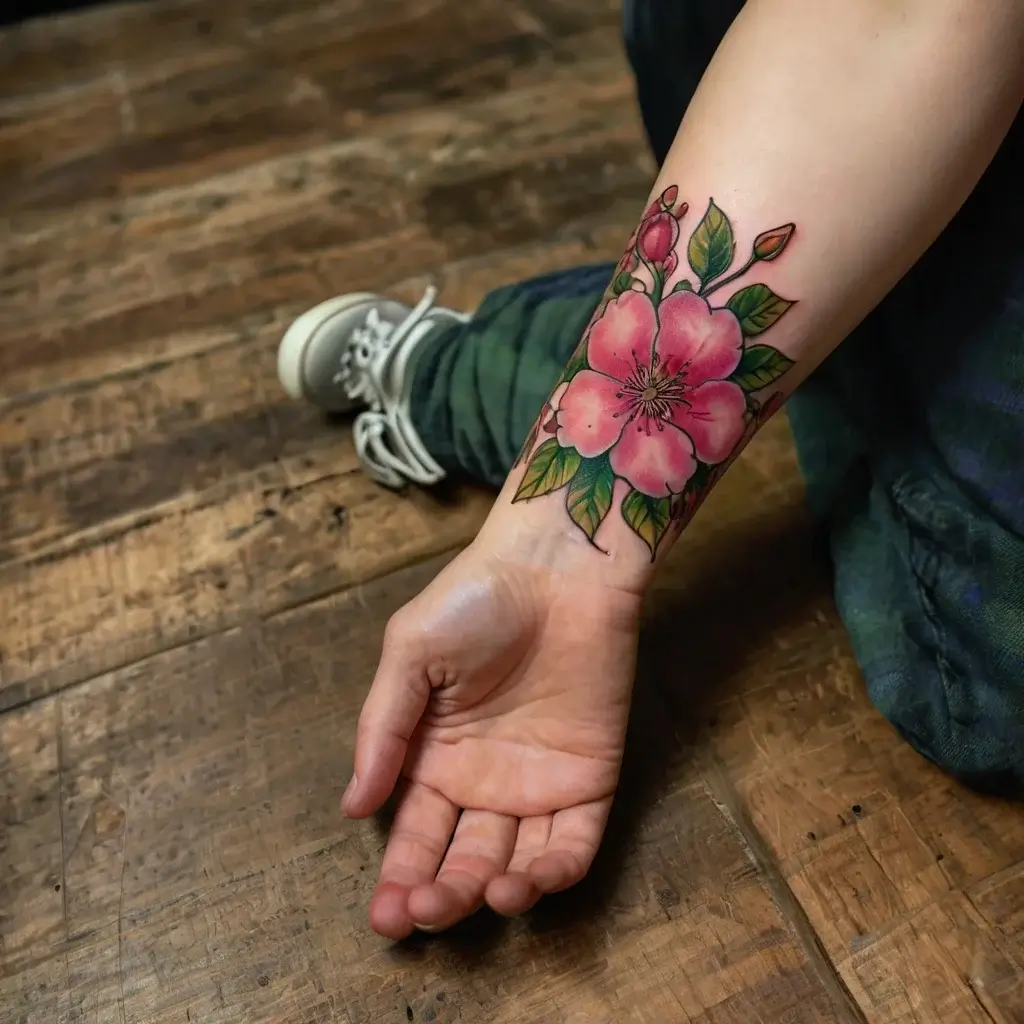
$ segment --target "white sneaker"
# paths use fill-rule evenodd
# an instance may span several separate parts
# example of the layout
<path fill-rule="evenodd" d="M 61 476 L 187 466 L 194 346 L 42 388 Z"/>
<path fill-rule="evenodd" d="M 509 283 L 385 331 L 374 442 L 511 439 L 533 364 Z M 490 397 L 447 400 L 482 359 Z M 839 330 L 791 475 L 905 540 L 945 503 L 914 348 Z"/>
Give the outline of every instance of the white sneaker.
<path fill-rule="evenodd" d="M 325 411 L 337 413 L 365 407 L 354 422 L 355 445 L 362 464 L 372 478 L 387 487 L 398 488 L 408 481 L 428 485 L 444 479 L 445 472 L 428 453 L 410 421 L 408 368 L 410 357 L 418 344 L 433 327 L 451 322 L 466 323 L 470 316 L 433 305 L 437 289 L 430 288 L 415 307 L 370 293 L 353 293 L 328 300 L 302 314 L 287 330 L 278 349 L 278 375 L 285 390 L 292 398 L 308 400 Z"/>

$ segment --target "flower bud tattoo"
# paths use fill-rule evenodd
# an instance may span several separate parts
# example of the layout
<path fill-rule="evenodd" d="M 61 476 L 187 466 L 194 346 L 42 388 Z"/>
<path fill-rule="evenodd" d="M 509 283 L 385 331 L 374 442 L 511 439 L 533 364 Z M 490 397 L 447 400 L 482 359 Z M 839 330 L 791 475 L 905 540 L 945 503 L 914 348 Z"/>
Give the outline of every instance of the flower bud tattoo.
<path fill-rule="evenodd" d="M 639 232 L 638 246 L 641 257 L 648 262 L 663 264 L 674 251 L 680 232 L 679 224 L 671 214 L 662 212 L 655 214 L 644 222 Z"/>
<path fill-rule="evenodd" d="M 756 238 L 753 247 L 753 254 L 756 260 L 769 261 L 780 255 L 787 245 L 795 229 L 795 224 L 788 224 L 763 233 Z"/>
<path fill-rule="evenodd" d="M 781 404 L 784 394 L 771 388 L 793 365 L 792 360 L 760 339 L 794 304 L 760 283 L 745 284 L 718 305 L 709 297 L 747 273 L 755 264 L 779 258 L 796 233 L 789 223 L 757 235 L 748 259 L 731 274 L 735 253 L 733 227 L 713 199 L 686 242 L 685 265 L 678 248 L 688 204 L 677 204 L 678 187 L 670 186 L 650 205 L 614 272 L 610 287 L 515 463 L 526 464 L 513 501 L 520 502 L 563 491 L 568 515 L 596 546 L 598 530 L 612 510 L 619 481 L 620 514 L 633 532 L 645 542 L 653 560 L 666 533 L 688 520 L 751 435 Z"/>

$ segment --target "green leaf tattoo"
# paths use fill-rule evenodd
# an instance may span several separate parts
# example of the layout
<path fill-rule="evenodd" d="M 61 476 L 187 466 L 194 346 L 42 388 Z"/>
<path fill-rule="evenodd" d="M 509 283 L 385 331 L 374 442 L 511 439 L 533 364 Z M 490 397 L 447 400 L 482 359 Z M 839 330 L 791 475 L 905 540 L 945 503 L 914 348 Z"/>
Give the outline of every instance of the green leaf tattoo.
<path fill-rule="evenodd" d="M 580 469 L 572 479 L 567 494 L 566 505 L 570 516 L 591 541 L 611 507 L 615 477 L 607 458 L 603 456 L 596 459 L 584 460 Z"/>
<path fill-rule="evenodd" d="M 512 502 L 538 497 L 559 489 L 569 482 L 577 471 L 582 461 L 581 457 L 575 448 L 562 447 L 555 438 L 550 438 L 538 447 L 527 467 Z"/>
<path fill-rule="evenodd" d="M 795 364 L 788 354 L 760 340 L 795 304 L 761 283 L 749 284 L 756 264 L 782 260 L 797 238 L 796 224 L 786 223 L 757 234 L 748 259 L 735 262 L 736 239 L 728 216 L 711 198 L 697 225 L 682 229 L 690 208 L 672 184 L 650 203 L 545 408 L 528 435 L 516 464 L 519 481 L 514 503 L 560 492 L 559 505 L 595 548 L 602 537 L 639 549 L 622 525 L 643 542 L 654 561 L 663 542 L 690 519 L 754 433 L 781 405 L 790 389 L 775 385 Z M 701 358 L 678 365 L 658 332 L 701 342 Z M 705 404 L 695 419 L 685 413 L 699 402 L 692 394 L 711 378 L 724 400 Z M 732 440 L 728 446 L 706 446 L 702 451 L 716 461 L 693 460 L 706 432 Z M 721 381 L 713 368 L 734 364 L 741 349 L 734 374 Z M 617 503 L 621 520 L 612 514 Z"/>
<path fill-rule="evenodd" d="M 712 199 L 702 220 L 690 238 L 688 248 L 689 263 L 704 285 L 726 271 L 732 263 L 735 245 L 731 223 Z"/>
<path fill-rule="evenodd" d="M 728 300 L 727 307 L 739 318 L 741 329 L 746 337 L 751 337 L 761 334 L 769 328 L 796 303 L 777 296 L 770 288 L 762 284 L 753 284 L 738 291 Z"/>
<path fill-rule="evenodd" d="M 765 345 L 754 345 L 744 351 L 740 364 L 731 379 L 747 392 L 756 391 L 774 382 L 793 366 L 793 361 L 771 346 Z"/>
<path fill-rule="evenodd" d="M 634 280 L 633 274 L 628 271 L 623 271 L 614 279 L 611 289 L 613 295 L 618 295 L 625 291 L 629 291 Z"/>
<path fill-rule="evenodd" d="M 662 538 L 668 529 L 671 519 L 671 504 L 669 498 L 653 498 L 634 489 L 627 495 L 622 504 L 622 516 L 631 529 L 643 540 L 650 550 L 653 559 Z"/>

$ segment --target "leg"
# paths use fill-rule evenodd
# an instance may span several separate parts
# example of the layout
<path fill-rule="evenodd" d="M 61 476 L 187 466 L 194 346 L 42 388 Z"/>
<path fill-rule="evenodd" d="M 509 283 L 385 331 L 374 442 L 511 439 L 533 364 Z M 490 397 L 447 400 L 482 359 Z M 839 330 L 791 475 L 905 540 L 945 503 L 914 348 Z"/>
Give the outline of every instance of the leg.
<path fill-rule="evenodd" d="M 791 398 L 788 407 L 813 512 L 830 536 L 837 602 L 873 702 L 917 750 L 968 784 L 1003 792 L 1024 793 L 1024 482 L 1019 466 L 1024 445 L 1024 262 L 1018 241 L 1024 231 L 1024 210 L 1015 198 L 1024 169 L 1024 114 L 967 204 L 918 265 L 820 370 Z M 716 47 L 742 5 L 738 2 L 625 0 L 626 37 L 648 133 L 659 161 L 668 150 L 683 111 Z M 908 393 L 916 398 L 916 412 L 904 412 Z M 974 252 L 985 256 L 965 261 L 962 254 Z M 990 228 L 1004 223 L 997 237 Z"/>
<path fill-rule="evenodd" d="M 1024 230 L 1024 213 L 1013 197 L 1024 166 L 1024 119 L 1020 119 L 962 212 L 886 300 L 790 400 L 789 411 L 813 511 L 830 533 L 837 603 L 874 703 L 918 751 L 971 786 L 1003 793 L 1024 794 L 1024 477 L 1019 469 L 1024 442 L 1024 261 L 1017 241 Z M 964 261 L 963 253 L 984 250 L 984 259 Z M 993 236 L 991 222 L 1014 220 Z"/>
<path fill-rule="evenodd" d="M 496 487 L 502 483 L 539 411 L 580 339 L 609 282 L 614 264 L 599 264 L 535 278 L 491 293 L 471 320 L 463 325 L 450 325 L 426 339 L 412 367 L 412 420 L 430 451 L 447 472 L 470 477 Z"/>
<path fill-rule="evenodd" d="M 433 305 L 432 292 L 415 308 L 375 295 L 350 295 L 327 301 L 300 317 L 287 332 L 279 350 L 279 374 L 287 392 L 335 413 L 364 408 L 353 424 L 357 449 L 367 471 L 382 484 L 396 488 L 409 481 L 429 485 L 452 473 L 498 487 L 510 469 L 521 444 L 585 328 L 610 279 L 613 264 L 599 264 L 536 278 L 492 292 L 473 317 Z"/>
<path fill-rule="evenodd" d="M 426 341 L 414 365 L 412 418 L 428 449 L 449 472 L 460 472 L 494 486 L 502 484 L 538 412 L 568 360 L 610 280 L 612 263 L 552 274 L 492 293 L 468 325 L 451 327 Z M 659 164 L 664 159 L 686 108 L 711 58 L 744 1 L 728 0 L 667 3 L 662 0 L 624 0 L 623 31 L 626 50 L 636 79 L 638 99 L 649 143 Z"/>
<path fill-rule="evenodd" d="M 454 472 L 496 486 L 501 484 L 541 406 L 581 336 L 608 283 L 613 264 L 601 264 L 544 276 L 493 292 L 472 318 L 426 304 L 414 310 L 376 296 L 342 296 L 307 312 L 288 332 L 279 352 L 279 373 L 288 392 L 331 410 L 346 410 L 362 402 L 371 408 L 356 419 L 356 442 L 368 470 L 379 482 L 396 487 L 407 479 L 426 485 Z M 666 3 L 659 0 L 626 0 L 622 11 L 625 46 L 635 74 L 641 111 L 655 157 L 663 160 L 688 103 L 718 45 L 742 5 L 742 0 L 694 0 L 688 3 Z"/>

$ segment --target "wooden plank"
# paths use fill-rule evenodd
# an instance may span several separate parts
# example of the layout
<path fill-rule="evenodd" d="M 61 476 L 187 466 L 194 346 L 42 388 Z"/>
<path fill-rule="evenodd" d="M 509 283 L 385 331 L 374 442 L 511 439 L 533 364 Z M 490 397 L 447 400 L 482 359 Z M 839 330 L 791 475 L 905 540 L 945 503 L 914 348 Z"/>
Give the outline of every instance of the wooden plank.
<path fill-rule="evenodd" d="M 645 755 L 628 766 L 608 843 L 591 879 L 571 894 L 547 902 L 528 920 L 504 927 L 483 915 L 448 939 L 390 949 L 368 932 L 365 910 L 383 840 L 373 823 L 346 824 L 337 812 L 337 794 L 349 764 L 354 721 L 390 612 L 420 589 L 439 567 L 433 562 L 335 597 L 181 647 L 0 718 L 22 740 L 8 752 L 13 777 L 32 771 L 35 745 L 59 755 L 59 768 L 34 784 L 41 810 L 11 824 L 11 849 L 39 864 L 63 864 L 62 900 L 42 871 L 3 925 L 4 999 L 19 1021 L 53 1020 L 63 1008 L 105 1019 L 304 1022 L 440 1020 L 561 1022 L 571 1020 L 738 1022 L 760 1015 L 797 1022 L 855 1020 L 835 998 L 768 891 L 764 865 L 700 779 L 669 757 L 651 765 L 651 754 L 673 743 L 654 690 L 646 691 L 633 722 L 632 747 Z"/>
<path fill-rule="evenodd" d="M 0 427 L 6 440 L 23 432 L 33 406 L 53 392 L 86 394 L 91 383 L 110 376 L 128 379 L 157 365 L 234 343 L 245 345 L 271 324 L 282 331 L 291 317 L 324 298 L 330 287 L 314 266 L 283 265 L 235 282 L 218 282 L 190 291 L 169 291 L 161 297 L 155 297 L 143 270 L 130 286 L 136 294 L 120 297 L 121 301 L 84 311 L 83 322 L 65 321 L 22 332 L 10 331 L 0 343 L 0 360 L 11 384 L 2 391 L 6 401 L 0 408 Z"/>
<path fill-rule="evenodd" d="M 52 17 L 27 21 L 0 29 L 0 96 L 9 97 L 46 94 L 91 84 L 113 72 L 144 69 L 163 59 L 202 51 L 225 50 L 244 38 L 244 8 L 250 5 L 226 0 L 215 9 L 200 0 L 163 0 L 158 4 L 128 2 L 105 4 Z"/>
<path fill-rule="evenodd" d="M 1024 864 L 1013 864 L 1008 869 L 993 874 L 969 887 L 967 892 L 975 908 L 993 927 L 997 928 L 1024 951 Z"/>
<path fill-rule="evenodd" d="M 0 835 L 0 1006 L 9 1009 L 11 995 L 5 990 L 3 965 L 10 950 L 55 942 L 64 937 L 62 912 L 65 896 L 61 857 L 61 792 L 57 733 L 59 706 L 54 703 L 40 704 L 20 715 L 0 715 L 0 814 L 3 820 Z"/>
<path fill-rule="evenodd" d="M 469 541 L 479 527 L 492 499 L 489 494 L 472 489 L 450 504 L 441 496 L 415 491 L 400 495 L 383 491 L 355 467 L 350 433 L 341 431 L 334 447 L 281 460 L 242 479 L 211 488 L 192 503 L 180 502 L 73 537 L 66 545 L 0 569 L 0 616 L 5 624 L 0 701 L 6 708 L 103 671 L 269 611 L 302 602 Z"/>
<path fill-rule="evenodd" d="M 275 349 L 291 317 L 331 293 L 323 277 L 290 273 L 260 289 L 223 290 L 210 295 L 210 310 L 199 304 L 191 332 L 187 318 L 173 324 L 163 359 L 130 373 L 120 372 L 87 387 L 55 389 L 22 398 L 0 413 L 0 561 L 29 556 L 60 538 L 206 488 L 234 474 L 246 473 L 285 455 L 319 447 L 333 433 L 316 410 L 288 400 L 277 381 Z M 521 247 L 442 267 L 434 279 L 441 287 L 441 301 L 463 309 L 473 309 L 490 288 L 533 274 L 616 254 L 630 222 L 603 221 L 586 236 Z M 418 302 L 429 279 L 414 277 L 388 290 L 398 297 Z M 233 310 L 237 325 L 202 324 Z M 123 331 L 145 333 L 148 322 L 128 321 Z M 253 296 L 255 309 L 238 308 L 239 293 Z M 104 339 L 116 348 L 117 337 L 107 331 Z M 159 319 L 153 316 L 152 331 L 160 331 Z"/>
<path fill-rule="evenodd" d="M 53 210 L 87 200 L 181 186 L 273 156 L 361 133 L 367 121 L 439 104 L 496 98 L 506 91 L 567 76 L 558 59 L 558 31 L 573 33 L 569 47 L 561 45 L 572 66 L 591 58 L 623 61 L 615 27 L 587 22 L 558 23 L 553 39 L 542 23 L 518 15 L 515 8 L 489 0 L 471 5 L 443 2 L 364 5 L 363 18 L 353 20 L 349 5 L 338 5 L 280 32 L 265 24 L 246 30 L 238 45 L 220 47 L 198 46 L 180 53 L 173 41 L 147 65 L 121 59 L 85 86 L 50 95 L 48 108 L 37 97 L 7 110 L 8 124 L 0 130 L 5 156 L 0 173 L 6 210 Z M 93 136 L 77 129 L 82 144 L 68 150 L 52 127 L 55 118 L 73 127 L 83 103 L 97 89 L 104 96 L 105 130 Z M 192 8 L 196 24 L 210 20 L 201 8 Z"/>
<path fill-rule="evenodd" d="M 244 167 L 211 175 L 175 174 L 163 191 L 148 191 L 114 201 L 89 203 L 77 195 L 83 220 L 73 225 L 58 211 L 11 215 L 11 250 L 4 255 L 9 276 L 31 276 L 57 261 L 68 270 L 84 259 L 104 258 L 112 266 L 124 259 L 163 253 L 169 241 L 177 248 L 192 249 L 204 242 L 221 246 L 236 236 L 235 250 L 261 221 L 281 226 L 317 211 L 364 237 L 368 230 L 400 226 L 420 200 L 420 189 L 466 182 L 473 178 L 528 165 L 535 160 L 570 156 L 595 144 L 636 143 L 632 159 L 651 169 L 636 122 L 631 85 L 619 58 L 605 57 L 579 61 L 509 94 L 431 110 L 416 118 L 384 119 L 329 143 L 247 160 Z M 575 182 L 584 196 L 600 182 L 607 159 L 597 159 L 587 179 Z M 549 102 L 552 89 L 567 90 L 566 102 L 578 101 L 579 110 Z M 359 214 L 372 218 L 359 230 Z M 349 244 L 355 239 L 349 234 L 336 245 Z M 195 130 L 209 128 L 200 120 Z"/>
<path fill-rule="evenodd" d="M 1017 806 L 969 792 L 919 757 L 869 704 L 833 608 L 821 605 L 814 616 L 803 616 L 803 638 L 773 629 L 771 635 L 805 671 L 781 679 L 763 673 L 760 685 L 723 698 L 714 711 L 716 752 L 812 927 L 869 1021 L 929 1022 L 951 1020 L 1005 1021 L 1020 1019 L 1024 979 L 1021 939 L 1008 936 L 996 922 L 1004 904 L 993 878 L 1016 877 L 1024 865 L 1024 821 Z M 989 920 L 967 901 L 971 888 L 996 894 Z M 818 644 L 823 656 L 811 664 L 802 654 L 808 643 Z"/>
<path fill-rule="evenodd" d="M 107 77 L 74 88 L 69 86 L 38 96 L 12 98 L 6 91 L 0 101 L 0 209 L 5 213 L 23 204 L 36 188 L 35 180 L 58 173 L 54 168 L 73 166 L 89 161 L 109 172 L 117 169 L 109 150 L 121 137 L 125 127 L 125 108 L 115 80 Z M 93 193 L 98 198 L 109 198 L 117 195 L 116 178 L 108 177 Z M 7 63 L 0 59 L 0 70 Z"/>
<path fill-rule="evenodd" d="M 565 112 L 545 116 L 546 96 L 541 90 L 512 104 L 505 96 L 480 109 L 424 120 L 388 136 L 332 146 L 272 161 L 185 189 L 95 209 L 79 225 L 23 222 L 5 254 L 11 269 L 1 310 L 0 370 L 6 395 L 47 386 L 58 362 L 82 366 L 81 373 L 111 368 L 119 357 L 129 366 L 167 351 L 166 337 L 196 324 L 224 324 L 212 318 L 266 310 L 263 288 L 281 302 L 286 279 L 318 273 L 346 288 L 379 288 L 457 260 L 554 235 L 575 220 L 595 223 L 595 212 L 628 205 L 631 220 L 652 172 L 646 155 L 638 152 L 636 127 L 624 89 L 618 86 L 590 94 L 588 112 L 574 135 Z M 483 146 L 484 138 L 501 128 L 502 144 Z"/>
<path fill-rule="evenodd" d="M 10 617 L 0 668 L 0 705 L 9 706 L 213 629 L 322 594 L 471 539 L 491 500 L 483 492 L 469 492 L 455 509 L 429 494 L 391 495 L 362 478 L 348 429 L 325 423 L 315 411 L 288 401 L 277 385 L 272 354 L 281 328 L 273 324 L 239 346 L 232 343 L 100 383 L 91 389 L 56 392 L 6 410 L 0 433 L 4 483 L 0 496 L 0 539 L 12 564 L 0 568 L 0 608 Z M 624 227 L 607 224 L 578 238 L 501 252 L 442 269 L 443 298 L 458 308 L 472 308 L 488 289 L 526 275 L 615 253 Z M 424 279 L 414 279 L 395 290 L 410 301 L 422 294 Z M 261 359 L 250 356 L 254 344 L 264 350 Z M 382 560 L 383 544 L 393 552 Z"/>
<path fill-rule="evenodd" d="M 304 451 L 314 455 L 328 447 L 342 426 L 329 426 L 314 407 L 288 400 L 276 379 L 274 352 L 286 325 L 274 323 L 240 343 L 231 342 L 169 362 L 159 362 L 135 374 L 110 377 L 85 390 L 58 391 L 18 405 L 0 427 L 0 552 L 5 560 L 29 557 L 62 538 L 184 498 L 187 505 L 207 489 Z M 356 469 L 351 448 L 335 471 L 346 472 Z"/>
<path fill-rule="evenodd" d="M 843 968 L 843 974 L 869 1022 L 897 1021 L 924 1022 L 960 1021 L 981 1024 L 1011 1024 L 1024 1018 L 1024 966 L 1021 962 L 1021 945 L 1010 946 L 997 932 L 991 930 L 961 893 L 952 893 L 895 925 L 866 949 L 854 954 Z"/>
<path fill-rule="evenodd" d="M 519 4 L 485 1 L 469 6 L 448 0 L 359 6 L 361 17 L 341 16 L 337 9 L 274 4 L 276 17 L 264 18 L 269 5 L 256 6 L 250 18 L 253 51 L 261 64 L 288 72 L 292 79 L 319 93 L 353 125 L 369 118 L 467 100 L 517 89 L 557 73 L 559 64 L 575 64 L 598 57 L 622 56 L 617 11 L 608 2 L 564 17 L 545 9 L 534 15 Z"/>
<path fill-rule="evenodd" d="M 384 0 L 370 5 L 358 0 L 227 0 L 214 8 L 201 0 L 162 0 L 160 4 L 113 3 L 40 21 L 33 21 L 0 29 L 0 96 L 35 95 L 88 83 L 117 71 L 129 76 L 143 74 L 162 63 L 216 57 L 221 60 L 252 53 L 287 52 L 294 62 L 298 45 L 314 46 L 326 36 L 333 45 L 348 41 L 347 61 L 361 56 L 379 61 L 386 56 L 382 47 L 365 45 L 383 39 L 394 52 L 410 34 L 418 39 L 431 38 L 434 60 L 447 59 L 453 52 L 453 41 L 467 39 L 465 32 L 452 29 L 459 15 L 473 24 L 474 12 L 435 0 Z M 603 0 L 600 4 L 554 3 L 506 5 L 517 31 L 559 42 L 599 27 L 617 28 L 618 2 Z M 471 68 L 475 56 L 465 45 L 457 48 L 465 69 Z M 364 44 L 363 54 L 351 42 L 361 37 Z"/>

